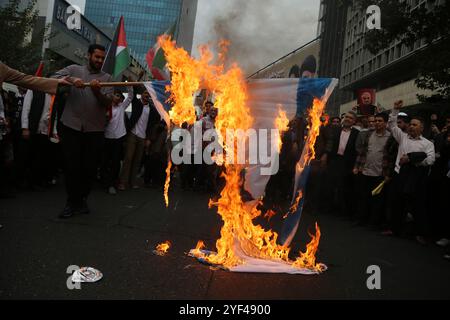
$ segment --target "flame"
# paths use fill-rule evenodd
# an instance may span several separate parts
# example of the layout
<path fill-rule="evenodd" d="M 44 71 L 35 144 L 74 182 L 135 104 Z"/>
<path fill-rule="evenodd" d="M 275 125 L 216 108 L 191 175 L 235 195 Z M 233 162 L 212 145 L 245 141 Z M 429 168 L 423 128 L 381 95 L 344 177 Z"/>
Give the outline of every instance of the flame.
<path fill-rule="evenodd" d="M 276 119 L 275 120 L 275 127 L 279 130 L 278 143 L 278 151 L 280 154 L 282 145 L 282 140 L 281 133 L 287 130 L 288 128 L 289 120 L 287 117 L 286 112 L 282 110 L 282 105 L 279 104 L 277 105 L 278 109 L 278 115 Z"/>
<path fill-rule="evenodd" d="M 264 218 L 267 218 L 269 222 L 271 218 L 276 215 L 276 212 L 275 211 L 270 209 L 271 210 L 268 210 L 264 216 Z"/>
<path fill-rule="evenodd" d="M 170 241 L 166 240 L 168 241 L 166 241 L 162 243 L 157 245 L 155 250 L 157 254 L 161 255 L 165 255 L 170 247 L 171 247 L 171 245 Z"/>
<path fill-rule="evenodd" d="M 325 270 L 325 265 L 318 263 L 316 265 L 316 258 L 315 256 L 319 245 L 321 234 L 319 226 L 318 227 L 317 221 L 315 225 L 316 231 L 316 235 L 309 234 L 312 239 L 311 239 L 310 243 L 308 243 L 306 248 L 306 252 L 300 252 L 298 257 L 293 264 L 294 267 L 303 268 L 313 269 L 317 270 L 321 272 Z"/>
<path fill-rule="evenodd" d="M 170 119 L 175 125 L 180 126 L 185 122 L 192 125 L 195 121 L 195 110 L 192 97 L 200 86 L 200 77 L 198 73 L 197 66 L 195 62 L 184 49 L 175 47 L 175 42 L 170 40 L 172 39 L 167 35 L 158 36 L 158 43 L 164 51 L 166 59 L 168 63 L 168 67 L 171 74 L 171 85 L 167 86 L 166 90 L 171 92 L 169 100 L 173 105 L 169 113 Z"/>
<path fill-rule="evenodd" d="M 171 101 L 173 105 L 170 115 L 173 122 L 179 125 L 185 121 L 192 123 L 195 119 L 195 115 L 192 96 L 200 88 L 210 91 L 215 97 L 215 105 L 218 109 L 218 113 L 215 123 L 215 127 L 219 137 L 219 142 L 223 143 L 222 137 L 226 137 L 227 129 L 232 129 L 235 134 L 233 145 L 237 144 L 237 129 L 246 130 L 252 127 L 253 122 L 247 102 L 246 83 L 242 72 L 235 63 L 227 71 L 223 65 L 224 57 L 220 57 L 217 65 L 212 64 L 212 55 L 207 46 L 200 47 L 200 59 L 191 58 L 182 48 L 176 48 L 170 37 L 164 36 L 157 39 L 165 53 L 172 76 L 171 85 L 168 89 L 171 93 Z M 208 262 L 229 268 L 244 263 L 235 250 L 236 245 L 248 256 L 263 259 L 269 259 L 293 263 L 288 256 L 291 248 L 277 244 L 278 234 L 253 223 L 254 219 L 262 214 L 255 206 L 250 206 L 242 200 L 240 191 L 242 186 L 241 172 L 244 167 L 225 160 L 225 171 L 222 175 L 226 182 L 218 200 L 214 202 L 210 200 L 209 205 L 217 206 L 217 210 L 223 221 L 223 225 L 220 232 L 221 236 L 216 242 L 217 252 L 206 255 L 200 252 L 201 245 L 197 245 L 195 256 L 203 258 Z M 308 245 L 306 253 L 300 256 L 304 261 L 305 255 L 310 259 L 311 253 L 315 254 L 320 238 L 315 236 L 316 240 Z M 313 145 L 318 134 L 313 124 L 311 136 L 308 140 L 308 145 Z M 303 168 L 314 156 L 310 149 L 303 157 Z M 313 109 L 323 108 L 319 112 L 319 124 L 324 105 L 315 99 Z M 237 148 L 227 151 L 227 146 L 223 145 L 226 154 L 234 153 L 233 159 L 237 159 Z M 286 121 L 280 111 L 280 129 Z M 306 264 L 309 268 L 317 268 L 312 263 Z M 301 266 L 301 262 L 296 262 L 296 266 Z M 312 115 L 313 123 L 316 116 Z"/>
<path fill-rule="evenodd" d="M 170 159 L 169 159 L 167 168 L 166 169 L 166 179 L 164 189 L 164 196 L 166 207 L 168 207 L 169 203 L 168 193 L 170 184 L 170 178 L 172 163 Z"/>
<path fill-rule="evenodd" d="M 192 254 L 195 256 L 203 255 L 204 254 L 200 251 L 205 248 L 205 245 L 203 241 L 199 240 L 197 243 L 196 248 L 191 251 L 191 255 Z"/>
<path fill-rule="evenodd" d="M 302 199 L 303 195 L 302 191 L 300 190 L 294 202 L 291 206 L 288 212 L 283 217 L 283 219 L 286 219 L 288 215 L 296 212 L 300 201 Z"/>

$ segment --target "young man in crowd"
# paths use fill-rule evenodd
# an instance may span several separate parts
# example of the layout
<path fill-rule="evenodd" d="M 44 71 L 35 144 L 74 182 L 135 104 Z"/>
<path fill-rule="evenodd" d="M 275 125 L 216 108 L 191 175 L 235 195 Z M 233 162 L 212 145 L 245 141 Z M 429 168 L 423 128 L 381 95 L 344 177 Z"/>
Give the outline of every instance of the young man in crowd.
<path fill-rule="evenodd" d="M 384 179 L 383 170 L 383 153 L 385 146 L 390 134 L 387 130 L 388 115 L 384 113 L 379 113 L 374 117 L 375 123 L 373 130 L 360 133 L 359 136 L 364 134 L 360 142 L 360 148 L 353 172 L 355 174 L 360 174 L 360 183 L 357 211 L 358 224 L 362 225 L 369 222 L 377 226 L 381 221 L 384 210 L 384 193 L 372 197 L 372 190 L 376 188 Z"/>
<path fill-rule="evenodd" d="M 28 145 L 29 155 L 28 160 L 30 164 L 31 176 L 30 187 L 39 189 L 49 184 L 52 178 L 51 157 L 51 143 L 49 139 L 49 129 L 50 109 L 52 100 L 52 96 L 43 92 L 28 90 L 24 99 L 21 120 L 22 134 L 23 138 Z"/>
<path fill-rule="evenodd" d="M 122 169 L 120 175 L 120 182 L 117 188 L 122 191 L 130 186 L 134 189 L 138 189 L 139 185 L 137 180 L 137 176 L 141 167 L 144 150 L 145 147 L 150 145 L 150 139 L 153 126 L 161 120 L 161 119 L 155 107 L 147 90 L 144 89 L 141 94 L 140 100 L 135 96 L 132 101 L 132 112 L 129 124 L 130 131 L 126 139 L 125 155 Z"/>
<path fill-rule="evenodd" d="M 125 111 L 126 109 L 134 98 L 133 86 L 128 86 L 128 94 L 125 99 L 123 95 L 119 90 L 116 90 L 112 99 L 111 118 L 107 124 L 105 131 L 105 141 L 102 165 L 101 170 L 101 176 L 109 194 L 112 195 L 117 195 L 116 184 L 118 181 L 120 170 L 123 147 L 127 133 L 126 124 L 126 118 Z"/>

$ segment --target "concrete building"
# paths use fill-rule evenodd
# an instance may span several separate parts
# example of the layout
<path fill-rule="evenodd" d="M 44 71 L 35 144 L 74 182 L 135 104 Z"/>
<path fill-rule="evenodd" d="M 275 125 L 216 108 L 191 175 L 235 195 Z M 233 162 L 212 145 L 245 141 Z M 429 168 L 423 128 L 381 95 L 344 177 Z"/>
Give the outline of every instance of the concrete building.
<path fill-rule="evenodd" d="M 393 42 L 375 55 L 370 53 L 365 47 L 364 33 L 372 31 L 367 30 L 365 10 L 358 10 L 354 2 L 347 7 L 345 27 L 345 36 L 341 66 L 340 84 L 341 98 L 340 113 L 347 111 L 357 104 L 356 95 L 357 90 L 363 88 L 376 89 L 376 104 L 384 109 L 392 108 L 394 101 L 402 99 L 406 106 L 424 107 L 417 98 L 417 94 L 427 94 L 431 93 L 417 88 L 414 83 L 419 71 L 415 58 L 427 48 L 424 40 L 416 41 L 413 46 L 407 47 L 398 41 Z M 430 9 L 439 4 L 439 1 L 415 0 L 407 0 L 411 11 L 424 6 Z"/>
<path fill-rule="evenodd" d="M 319 14 L 318 32 L 317 36 L 321 39 L 321 43 L 319 57 L 319 61 L 318 76 L 325 78 L 340 78 L 341 74 L 341 66 L 345 35 L 346 19 L 347 14 L 348 2 L 332 0 L 321 0 L 321 4 Z M 331 115 L 339 115 L 342 96 L 342 92 L 338 86 L 333 92 L 327 103 L 326 110 Z"/>
<path fill-rule="evenodd" d="M 182 6 L 178 25 L 177 44 L 185 49 L 188 53 L 192 53 L 192 47 L 194 35 L 194 29 L 197 13 L 197 6 L 198 0 L 182 0 Z"/>

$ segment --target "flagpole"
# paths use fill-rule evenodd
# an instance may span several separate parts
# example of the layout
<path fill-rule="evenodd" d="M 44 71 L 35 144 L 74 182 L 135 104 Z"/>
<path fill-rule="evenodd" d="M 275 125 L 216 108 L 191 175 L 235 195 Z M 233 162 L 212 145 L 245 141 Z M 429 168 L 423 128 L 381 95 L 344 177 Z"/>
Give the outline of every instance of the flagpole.
<path fill-rule="evenodd" d="M 144 85 L 145 82 L 100 82 L 99 85 L 101 87 L 116 87 L 133 86 L 139 86 Z M 84 87 L 89 87 L 92 85 L 89 83 L 84 83 Z"/>

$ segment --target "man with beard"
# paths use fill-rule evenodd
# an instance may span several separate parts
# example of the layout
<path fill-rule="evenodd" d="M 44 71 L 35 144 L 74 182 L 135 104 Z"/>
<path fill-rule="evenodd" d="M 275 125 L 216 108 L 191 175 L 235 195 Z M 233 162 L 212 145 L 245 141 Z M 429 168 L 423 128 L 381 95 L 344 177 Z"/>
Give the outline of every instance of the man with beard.
<path fill-rule="evenodd" d="M 112 88 L 101 88 L 99 82 L 107 82 L 111 80 L 111 76 L 101 70 L 105 57 L 105 47 L 95 44 L 88 48 L 88 64 L 84 66 L 71 65 L 57 72 L 55 77 L 63 77 L 70 76 L 69 81 L 74 85 L 68 93 L 65 106 L 61 118 L 60 133 L 63 151 L 65 174 L 65 181 L 67 196 L 67 203 L 59 218 L 69 218 L 75 213 L 89 214 L 90 210 L 87 205 L 87 198 L 90 192 L 92 180 L 95 178 L 104 136 L 104 131 L 106 119 L 106 108 L 112 104 Z M 90 87 L 85 88 L 84 83 L 90 83 Z"/>

